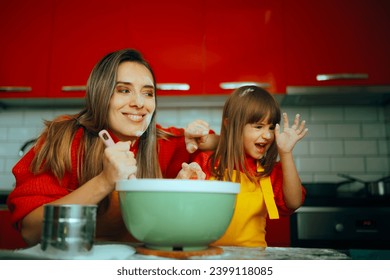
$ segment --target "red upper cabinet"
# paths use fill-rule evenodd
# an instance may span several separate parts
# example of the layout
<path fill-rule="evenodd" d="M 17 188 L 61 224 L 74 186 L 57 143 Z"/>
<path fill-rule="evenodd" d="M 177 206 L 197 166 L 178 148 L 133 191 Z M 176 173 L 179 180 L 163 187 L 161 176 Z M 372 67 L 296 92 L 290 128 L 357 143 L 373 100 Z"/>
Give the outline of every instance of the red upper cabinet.
<path fill-rule="evenodd" d="M 0 47 L 0 98 L 7 97 L 41 97 L 47 95 L 48 73 L 48 65 L 50 49 L 50 42 L 52 6 L 51 0 L 33 1 L 24 1 L 2 0 L 0 3 L 0 16 L 1 20 L 0 29 L 0 34 L 2 41 Z"/>
<path fill-rule="evenodd" d="M 115 50 L 127 47 L 128 35 L 126 31 L 126 27 L 131 21 L 132 12 L 124 8 L 127 0 L 112 0 L 108 2 L 104 0 L 85 1 L 69 0 L 54 0 L 54 12 L 52 53 L 50 69 L 50 96 L 54 98 L 61 97 L 83 97 L 85 94 L 85 87 L 90 73 L 95 64 L 106 54 Z"/>
<path fill-rule="evenodd" d="M 168 1 L 152 0 L 154 1 L 134 1 L 128 5 L 127 10 L 130 11 L 128 23 L 129 39 L 129 45 L 141 52 L 151 65 L 155 73 L 159 95 L 178 95 L 199 94 L 203 92 L 203 21 L 203 1 L 196 0 L 180 1 L 182 0 Z"/>
<path fill-rule="evenodd" d="M 282 5 L 281 0 L 245 0 L 241 1 L 231 0 L 218 0 L 214 1 L 205 1 L 205 92 L 209 94 L 230 93 L 235 86 L 240 86 L 242 82 L 254 82 L 265 88 L 272 93 L 285 93 L 283 28 Z"/>
<path fill-rule="evenodd" d="M 346 1 L 330 0 L 313 1 L 309 0 L 284 0 L 285 4 L 284 11 L 285 22 L 287 86 L 307 86 L 354 85 L 358 86 L 365 85 L 382 85 L 390 83 L 390 25 L 390 1 L 386 0 L 369 1 L 365 0 Z"/>

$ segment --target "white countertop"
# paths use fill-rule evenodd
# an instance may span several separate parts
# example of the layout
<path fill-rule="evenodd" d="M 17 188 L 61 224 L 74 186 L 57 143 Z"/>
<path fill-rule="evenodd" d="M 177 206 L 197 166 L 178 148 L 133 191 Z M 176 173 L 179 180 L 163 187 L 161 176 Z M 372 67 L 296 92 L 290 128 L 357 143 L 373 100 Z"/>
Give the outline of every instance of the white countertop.
<path fill-rule="evenodd" d="M 203 256 L 196 256 L 188 257 L 185 259 L 212 260 L 286 260 L 290 259 L 299 260 L 328 260 L 351 259 L 345 254 L 333 249 L 302 248 L 284 247 L 251 248 L 245 247 L 219 247 L 223 249 L 223 253 L 219 255 Z M 40 249 L 40 244 L 30 248 L 19 250 L 0 250 L 0 259 L 48 259 L 101 260 L 145 260 L 172 259 L 150 255 L 143 255 L 136 252 L 135 247 L 124 244 L 102 244 L 94 245 L 90 252 L 83 254 L 71 255 L 61 252 L 47 251 L 45 252 Z"/>

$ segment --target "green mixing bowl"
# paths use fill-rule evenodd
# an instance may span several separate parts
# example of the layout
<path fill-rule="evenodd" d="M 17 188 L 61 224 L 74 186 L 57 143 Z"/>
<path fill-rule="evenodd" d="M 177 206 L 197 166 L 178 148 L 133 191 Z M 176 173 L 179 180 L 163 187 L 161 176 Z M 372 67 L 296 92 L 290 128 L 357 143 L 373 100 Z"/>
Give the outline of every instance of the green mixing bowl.
<path fill-rule="evenodd" d="M 237 183 L 217 181 L 199 180 L 155 179 L 131 179 L 117 182 L 116 189 L 119 193 L 122 216 L 127 229 L 135 238 L 144 243 L 145 247 L 152 249 L 167 251 L 177 250 L 190 251 L 207 249 L 209 244 L 219 239 L 225 232 L 232 218 L 235 206 L 236 196 L 241 186 Z"/>

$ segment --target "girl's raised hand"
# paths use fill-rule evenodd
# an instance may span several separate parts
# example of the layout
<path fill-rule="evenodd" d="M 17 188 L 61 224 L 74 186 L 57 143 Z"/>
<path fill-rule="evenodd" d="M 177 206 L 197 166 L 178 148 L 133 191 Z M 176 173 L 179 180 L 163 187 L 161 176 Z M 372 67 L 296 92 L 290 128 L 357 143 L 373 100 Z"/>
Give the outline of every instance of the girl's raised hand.
<path fill-rule="evenodd" d="M 275 128 L 275 134 L 276 142 L 278 149 L 279 153 L 288 153 L 292 151 L 296 143 L 304 137 L 308 133 L 308 128 L 305 128 L 305 120 L 300 121 L 300 115 L 296 114 L 293 124 L 290 127 L 288 118 L 287 113 L 283 113 L 283 131 L 280 130 L 280 126 L 278 123 Z"/>

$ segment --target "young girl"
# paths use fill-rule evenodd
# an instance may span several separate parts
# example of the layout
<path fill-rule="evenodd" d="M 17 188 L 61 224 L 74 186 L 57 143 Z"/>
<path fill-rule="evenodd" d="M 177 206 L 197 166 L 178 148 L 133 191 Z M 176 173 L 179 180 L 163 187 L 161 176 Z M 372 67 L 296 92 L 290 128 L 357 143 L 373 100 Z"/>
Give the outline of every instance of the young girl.
<path fill-rule="evenodd" d="M 213 153 L 201 153 L 197 160 L 206 173 L 207 179 L 240 182 L 241 188 L 237 198 L 234 214 L 231 223 L 223 236 L 212 245 L 227 246 L 237 246 L 266 247 L 266 218 L 278 219 L 280 215 L 288 215 L 301 206 L 304 200 L 305 192 L 297 172 L 293 157 L 292 151 L 296 143 L 306 135 L 305 121 L 300 122 L 300 116 L 297 114 L 291 127 L 290 127 L 287 114 L 283 114 L 284 127 L 282 132 L 279 124 L 281 117 L 280 109 L 278 104 L 271 94 L 261 88 L 253 86 L 244 86 L 234 91 L 224 105 L 219 145 Z M 280 161 L 276 161 L 279 155 Z"/>

